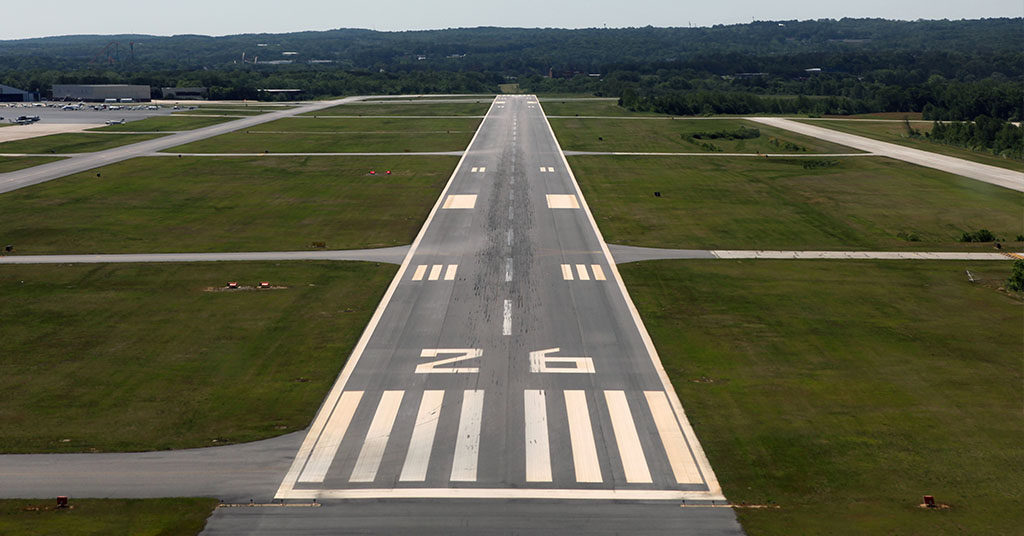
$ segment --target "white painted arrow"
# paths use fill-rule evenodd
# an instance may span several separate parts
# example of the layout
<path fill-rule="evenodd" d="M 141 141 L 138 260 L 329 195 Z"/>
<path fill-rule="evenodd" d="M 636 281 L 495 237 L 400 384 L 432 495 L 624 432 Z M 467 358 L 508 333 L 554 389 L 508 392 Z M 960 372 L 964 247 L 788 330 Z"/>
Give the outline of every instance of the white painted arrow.
<path fill-rule="evenodd" d="M 559 347 L 530 352 L 530 370 L 534 373 L 595 373 L 593 361 L 592 357 L 552 357 L 547 355 L 561 351 Z M 555 363 L 573 363 L 571 367 L 564 366 L 552 367 L 548 365 Z"/>

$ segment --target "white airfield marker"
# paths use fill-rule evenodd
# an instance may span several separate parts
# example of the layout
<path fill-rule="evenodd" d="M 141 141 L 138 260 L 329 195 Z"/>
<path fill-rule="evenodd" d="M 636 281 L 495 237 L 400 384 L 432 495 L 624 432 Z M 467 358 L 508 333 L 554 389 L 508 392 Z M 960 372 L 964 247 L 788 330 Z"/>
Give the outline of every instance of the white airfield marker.
<path fill-rule="evenodd" d="M 455 194 L 451 195 L 448 195 L 442 207 L 445 209 L 473 209 L 475 206 L 477 195 L 473 194 Z"/>

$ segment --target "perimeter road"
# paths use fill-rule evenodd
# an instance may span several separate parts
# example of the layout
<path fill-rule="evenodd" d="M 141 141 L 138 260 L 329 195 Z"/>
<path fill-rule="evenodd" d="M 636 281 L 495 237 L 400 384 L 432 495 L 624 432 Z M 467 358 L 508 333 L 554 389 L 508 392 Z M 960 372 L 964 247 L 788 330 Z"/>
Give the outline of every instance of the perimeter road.
<path fill-rule="evenodd" d="M 872 153 L 966 177 L 1024 193 L 1024 173 L 907 147 L 803 123 L 783 118 L 765 117 L 747 117 L 748 120 L 779 128 Z"/>

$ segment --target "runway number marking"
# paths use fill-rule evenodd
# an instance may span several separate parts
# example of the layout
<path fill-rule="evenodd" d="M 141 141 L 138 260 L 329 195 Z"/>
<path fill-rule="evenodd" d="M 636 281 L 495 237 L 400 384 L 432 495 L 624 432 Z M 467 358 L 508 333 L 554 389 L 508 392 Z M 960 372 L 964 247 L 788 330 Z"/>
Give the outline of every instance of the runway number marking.
<path fill-rule="evenodd" d="M 561 349 L 556 347 L 538 351 L 530 352 L 530 371 L 533 373 L 584 373 L 591 374 L 595 373 L 593 361 L 592 357 L 555 357 L 547 355 L 551 353 L 559 352 Z M 561 365 L 572 365 L 570 366 L 559 366 Z"/>
<path fill-rule="evenodd" d="M 454 357 L 442 358 L 434 361 L 418 364 L 414 372 L 419 374 L 442 373 L 452 374 L 463 373 L 479 373 L 479 367 L 461 367 L 437 368 L 441 366 L 477 358 L 482 356 L 482 349 L 423 349 L 419 357 L 426 358 L 433 358 L 442 355 L 456 354 Z"/>

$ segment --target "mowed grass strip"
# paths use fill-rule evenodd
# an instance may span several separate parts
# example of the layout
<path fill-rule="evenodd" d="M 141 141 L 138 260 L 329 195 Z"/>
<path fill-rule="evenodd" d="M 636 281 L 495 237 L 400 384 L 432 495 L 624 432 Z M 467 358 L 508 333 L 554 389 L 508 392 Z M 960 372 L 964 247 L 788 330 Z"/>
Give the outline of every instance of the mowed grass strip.
<path fill-rule="evenodd" d="M 709 152 L 742 153 L 856 153 L 862 151 L 740 119 L 683 119 L 653 120 L 552 118 L 550 122 L 559 142 L 564 150 L 629 152 L 677 152 L 686 153 Z M 736 140 L 720 139 L 707 139 L 690 141 L 693 135 L 702 132 L 735 131 L 742 127 L 759 129 L 761 135 L 757 138 Z M 785 143 L 793 143 L 803 150 L 787 148 Z M 715 152 L 700 142 L 712 145 L 720 150 Z M 547 105 L 543 104 L 546 113 L 554 115 Z"/>
<path fill-rule="evenodd" d="M 1009 158 L 1005 158 L 988 153 L 980 152 L 931 141 L 922 137 L 913 138 L 909 137 L 904 123 L 895 121 L 855 121 L 833 120 L 805 120 L 807 124 L 835 130 L 913 148 L 1009 169 L 1024 171 L 1024 161 Z M 932 130 L 933 123 L 912 122 L 911 127 L 923 134 Z"/>
<path fill-rule="evenodd" d="M 881 157 L 812 158 L 576 156 L 568 158 L 607 242 L 662 248 L 824 250 L 963 250 L 994 251 L 992 243 L 960 243 L 961 234 L 987 228 L 1016 250 L 1024 245 L 1014 240 L 1024 232 L 1021 213 L 1024 194 L 966 178 Z M 830 167 L 804 167 L 822 163 L 835 163 Z"/>
<path fill-rule="evenodd" d="M 610 117 L 643 116 L 670 118 L 666 115 L 649 112 L 634 112 L 618 105 L 617 101 L 613 100 L 609 101 L 600 100 L 590 101 L 574 101 L 570 100 L 560 101 L 556 100 L 541 100 L 541 106 L 547 116 L 606 116 Z"/>
<path fill-rule="evenodd" d="M 329 249 L 350 249 L 393 246 L 411 243 L 459 159 L 455 157 L 409 156 L 385 157 L 164 157 L 138 158 L 0 195 L 0 243 L 15 244 L 20 254 L 308 250 L 313 242 L 324 242 Z"/>
<path fill-rule="evenodd" d="M 165 134 L 133 134 L 121 136 L 92 133 L 62 133 L 0 143 L 0 153 L 44 154 L 49 153 L 60 154 L 94 152 L 162 137 Z"/>
<path fill-rule="evenodd" d="M 64 159 L 57 157 L 0 157 L 0 173 L 4 173 L 32 167 L 38 165 L 56 161 Z"/>
<path fill-rule="evenodd" d="M 247 130 L 238 131 L 165 150 L 166 152 L 223 153 L 305 153 L 328 152 L 386 152 L 457 151 L 467 147 L 481 121 L 476 118 L 457 119 L 441 118 L 431 119 L 353 118 L 349 119 L 297 117 L 272 121 Z"/>
<path fill-rule="evenodd" d="M 0 391 L 0 453 L 45 452 L 138 451 L 187 448 L 251 441 L 305 429 L 348 356 L 398 266 L 352 262 L 130 264 L 35 266 L 0 266 L 0 339 L 5 343 L 0 358 Z M 229 280 L 250 288 L 265 280 L 277 289 L 222 290 Z"/>
<path fill-rule="evenodd" d="M 898 261 L 658 261 L 620 265 L 620 270 L 728 499 L 735 504 L 773 505 L 779 509 L 736 509 L 746 533 L 759 536 L 805 534 L 1017 534 L 1024 523 L 1024 510 L 1016 506 L 1024 492 L 1024 421 L 1020 416 L 1022 299 L 998 290 L 1010 272 L 1010 263 L 981 263 Z M 952 508 L 930 511 L 917 507 L 926 493 Z M 970 284 L 963 273 L 969 268 L 981 282 Z"/>
<path fill-rule="evenodd" d="M 479 99 L 469 102 L 420 103 L 410 104 L 403 104 L 397 103 L 389 104 L 376 101 L 369 103 L 355 103 L 340 105 L 313 112 L 307 112 L 299 116 L 327 116 L 334 115 L 357 116 L 385 116 L 389 115 L 404 116 L 454 116 L 458 115 L 477 116 L 485 115 L 490 107 L 492 99 Z"/>
<path fill-rule="evenodd" d="M 204 116 L 208 115 L 233 117 L 244 116 L 252 116 L 261 115 L 275 110 L 256 110 L 240 108 L 236 109 L 198 108 L 193 110 L 178 110 L 172 112 L 172 116 L 184 117 L 187 116 Z"/>
<path fill-rule="evenodd" d="M 55 509 L 55 500 L 21 499 L 0 499 L 0 532 L 6 536 L 86 536 L 101 535 L 118 536 L 156 535 L 165 536 L 194 536 L 202 531 L 208 518 L 218 503 L 217 499 L 207 498 L 139 499 L 81 499 L 70 497 L 70 509 Z"/>
<path fill-rule="evenodd" d="M 105 132 L 141 132 L 186 131 L 227 122 L 233 120 L 232 118 L 218 117 L 159 116 L 154 116 L 143 120 L 128 122 L 124 124 L 112 125 L 96 128 L 91 130 Z"/>

